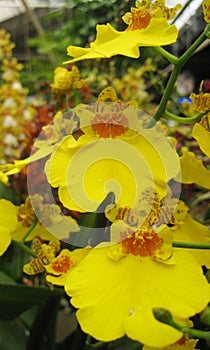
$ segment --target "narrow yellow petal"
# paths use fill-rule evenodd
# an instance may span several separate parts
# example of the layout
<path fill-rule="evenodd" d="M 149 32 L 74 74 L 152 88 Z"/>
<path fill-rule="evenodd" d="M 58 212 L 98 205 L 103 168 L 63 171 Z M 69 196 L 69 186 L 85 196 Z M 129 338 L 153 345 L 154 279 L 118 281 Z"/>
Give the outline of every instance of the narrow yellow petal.
<path fill-rule="evenodd" d="M 72 60 L 64 62 L 65 64 L 75 62 L 80 60 L 98 58 L 109 58 L 115 55 L 122 55 L 134 58 L 138 58 L 140 55 L 139 46 L 159 46 L 171 44 L 176 41 L 178 33 L 177 28 L 173 25 L 169 25 L 166 19 L 162 18 L 152 18 L 149 26 L 145 29 L 131 31 L 131 30 L 119 32 L 113 28 L 110 24 L 104 25 L 97 25 L 96 29 L 97 33 L 96 40 L 90 44 L 90 48 L 82 48 L 73 46 L 69 46 L 67 50 L 69 56 L 73 56 Z"/>

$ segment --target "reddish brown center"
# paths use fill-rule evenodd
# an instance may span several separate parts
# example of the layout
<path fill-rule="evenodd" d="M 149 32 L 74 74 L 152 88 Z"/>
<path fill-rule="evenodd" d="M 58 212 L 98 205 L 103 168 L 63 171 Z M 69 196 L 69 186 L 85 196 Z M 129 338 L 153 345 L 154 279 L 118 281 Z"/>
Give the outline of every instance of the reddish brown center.
<path fill-rule="evenodd" d="M 154 231 L 155 230 L 138 229 L 135 233 L 132 233 L 127 236 L 127 238 L 123 239 L 121 242 L 123 250 L 123 253 L 128 254 L 132 254 L 136 256 L 147 257 L 147 256 L 151 256 L 151 257 L 155 255 L 156 250 L 161 248 L 163 244 L 163 239 L 158 236 Z"/>
<path fill-rule="evenodd" d="M 69 257 L 67 256 L 61 256 L 54 260 L 53 264 L 52 262 L 52 267 L 55 272 L 60 273 L 64 273 L 68 272 L 68 269 L 69 271 L 71 265 L 71 261 Z"/>
<path fill-rule="evenodd" d="M 127 29 L 128 30 L 133 30 L 131 31 L 138 30 L 139 30 L 147 28 L 149 24 L 152 17 L 148 10 L 143 11 L 139 9 L 133 9 L 132 13 L 131 14 L 131 21 Z"/>
<path fill-rule="evenodd" d="M 114 138 L 123 134 L 127 131 L 129 123 L 128 124 L 128 119 L 125 117 L 123 113 L 117 112 L 116 113 L 100 114 L 96 114 L 94 118 L 91 120 L 92 128 L 93 132 L 101 137 L 106 138 Z"/>

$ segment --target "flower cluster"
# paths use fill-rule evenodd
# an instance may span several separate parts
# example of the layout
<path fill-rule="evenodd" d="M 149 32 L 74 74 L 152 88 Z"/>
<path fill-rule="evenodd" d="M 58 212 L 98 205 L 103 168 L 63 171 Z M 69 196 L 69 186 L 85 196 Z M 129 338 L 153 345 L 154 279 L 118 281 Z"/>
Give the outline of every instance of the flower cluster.
<path fill-rule="evenodd" d="M 74 310 L 79 325 L 74 340 L 73 349 L 109 347 L 109 343 L 122 339 L 123 348 L 134 349 L 131 344 L 136 343 L 144 350 L 192 350 L 199 346 L 199 339 L 209 339 L 209 316 L 210 290 L 209 280 L 210 260 L 210 236 L 207 221 L 209 213 L 201 223 L 195 219 L 185 192 L 186 186 L 192 185 L 199 189 L 202 199 L 208 200 L 210 187 L 209 150 L 210 130 L 209 91 L 203 92 L 203 82 L 198 94 L 190 93 L 191 112 L 186 116 L 175 107 L 173 111 L 171 98 L 179 73 L 192 54 L 209 35 L 209 24 L 198 39 L 181 57 L 176 57 L 161 47 L 175 42 L 178 34 L 176 26 L 167 22 L 175 17 L 181 5 L 168 8 L 163 0 L 140 0 L 122 17 L 128 28 L 119 32 L 109 24 L 97 26 L 97 39 L 90 44 L 90 48 L 68 47 L 68 54 L 74 58 L 66 63 L 87 59 L 109 58 L 117 54 L 139 59 L 141 46 L 149 46 L 160 53 L 173 65 L 170 77 L 165 84 L 159 106 L 150 105 L 151 98 L 146 91 L 146 73 L 155 74 L 155 83 L 159 72 L 150 57 L 137 71 L 131 67 L 122 79 L 116 78 L 99 93 L 93 104 L 83 104 L 82 88 L 89 88 L 88 82 L 80 78 L 80 70 L 75 66 L 57 67 L 54 72 L 54 81 L 51 85 L 54 107 L 41 106 L 45 109 L 34 122 L 30 120 L 22 129 L 29 139 L 24 158 L 0 166 L 0 180 L 5 182 L 12 176 L 16 176 L 27 168 L 27 198 L 16 205 L 8 199 L 0 199 L 0 254 L 3 261 L 14 245 L 23 251 L 22 276 L 35 284 L 35 276 L 40 274 L 39 287 L 34 287 L 33 292 L 45 293 L 48 287 L 54 298 L 50 298 L 43 308 L 53 315 L 64 294 Z M 1 86 L 3 124 L 8 117 L 8 107 L 17 113 L 16 106 L 22 107 L 22 100 L 11 94 L 7 84 L 17 85 L 19 67 L 15 59 L 2 60 L 3 79 L 7 83 Z M 0 32 L 4 44 L 0 52 L 11 54 L 12 45 L 5 45 L 9 38 L 4 32 Z M 170 132 L 170 121 L 176 131 L 184 130 L 191 143 L 186 143 L 182 132 L 182 141 L 179 142 L 176 132 Z M 209 22 L 209 0 L 203 0 L 204 19 Z M 201 329 L 196 329 L 198 317 Z M 10 121 L 14 119 L 10 111 Z M 149 110 L 154 116 L 148 115 Z"/>
<path fill-rule="evenodd" d="M 19 71 L 23 68 L 21 64 L 17 62 L 17 59 L 12 57 L 12 49 L 14 48 L 14 44 L 10 42 L 10 36 L 6 31 L 2 30 L 0 32 L 0 56 L 1 60 L 0 71 L 0 117 L 2 137 L 0 145 L 1 153 L 1 162 L 4 160 L 11 161 L 21 156 L 22 149 L 26 140 L 25 134 L 23 132 L 23 122 L 32 118 L 35 114 L 35 110 L 26 100 L 28 90 L 22 86 L 19 77 Z"/>

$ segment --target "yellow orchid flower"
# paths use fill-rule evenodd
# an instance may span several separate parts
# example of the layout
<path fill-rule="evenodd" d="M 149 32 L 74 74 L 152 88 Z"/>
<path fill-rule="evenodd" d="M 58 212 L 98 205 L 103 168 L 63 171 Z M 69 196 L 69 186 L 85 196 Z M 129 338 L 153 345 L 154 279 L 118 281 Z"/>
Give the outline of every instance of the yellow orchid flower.
<path fill-rule="evenodd" d="M 75 108 L 75 113 L 80 120 L 80 126 L 84 134 L 76 140 L 72 135 L 64 137 L 45 165 L 45 170 L 49 182 L 52 187 L 58 187 L 58 197 L 67 209 L 83 212 L 94 212 L 110 192 L 114 192 L 115 200 L 119 206 L 134 206 L 140 193 L 146 188 L 151 186 L 156 188 L 161 197 L 165 195 L 167 182 L 176 175 L 179 170 L 179 161 L 174 148 L 159 125 L 149 129 L 143 128 L 150 120 L 144 116 L 141 120 L 138 116 L 138 111 L 134 107 L 122 104 L 99 103 L 89 106 L 82 106 Z"/>
<path fill-rule="evenodd" d="M 65 94 L 69 91 L 72 80 L 72 74 L 67 68 L 63 67 L 57 67 L 54 71 L 54 80 L 53 84 L 50 84 L 51 88 L 53 93 L 58 94 Z"/>
<path fill-rule="evenodd" d="M 73 251 L 66 249 L 61 250 L 60 254 L 51 261 L 49 265 L 46 265 L 45 268 L 47 272 L 46 281 L 54 285 L 64 286 L 67 278 L 68 274 L 73 271 L 74 268 L 79 265 L 79 264 L 85 257 L 89 252 L 91 248 L 83 248 L 81 249 L 76 249 Z"/>
<path fill-rule="evenodd" d="M 80 89 L 84 84 L 84 80 L 80 80 L 80 73 L 77 67 L 73 66 L 70 72 L 66 67 L 57 67 L 54 71 L 54 80 L 53 84 L 50 85 L 54 94 L 65 94 L 70 91 L 71 86 L 73 86 L 77 89 Z"/>
<path fill-rule="evenodd" d="M 109 57 L 116 55 L 122 55 L 134 58 L 138 58 L 140 55 L 139 46 L 159 46 L 171 44 L 176 41 L 178 33 L 177 28 L 173 25 L 168 24 L 167 19 L 173 18 L 177 10 L 181 8 L 181 5 L 177 5 L 172 9 L 168 9 L 165 5 L 165 1 L 161 0 L 157 1 L 153 4 L 148 1 L 142 1 L 136 1 L 136 7 L 131 9 L 131 13 L 126 13 L 123 19 L 128 25 L 127 29 L 124 31 L 118 31 L 112 27 L 109 23 L 105 25 L 97 25 L 96 28 L 97 33 L 95 41 L 90 44 L 90 48 L 84 48 L 73 46 L 69 46 L 67 49 L 68 55 L 74 58 L 64 63 L 74 62 L 86 59 L 101 58 Z"/>
<path fill-rule="evenodd" d="M 161 323 L 155 319 L 152 312 L 153 308 L 164 308 L 168 310 L 176 317 L 184 321 L 205 308 L 209 300 L 209 285 L 202 272 L 201 266 L 204 262 L 209 264 L 209 258 L 199 260 L 185 250 L 173 249 L 172 244 L 173 238 L 191 242 L 197 233 L 196 242 L 208 242 L 207 228 L 204 232 L 203 226 L 196 222 L 187 214 L 188 208 L 184 203 L 173 197 L 170 188 L 165 198 L 160 198 L 157 192 L 152 194 L 152 189 L 146 189 L 136 207 L 131 211 L 127 208 L 113 208 L 106 214 L 113 223 L 111 227 L 111 243 L 102 243 L 91 250 L 76 269 L 66 278 L 65 289 L 68 295 L 72 297 L 71 302 L 74 307 L 78 308 L 77 317 L 83 331 L 101 341 L 111 341 L 125 335 L 148 346 L 161 348 L 180 341 L 183 336 L 181 332 L 165 324 Z"/>
<path fill-rule="evenodd" d="M 183 336 L 181 332 L 156 320 L 153 315 L 152 308 L 164 308 L 170 311 L 172 315 L 182 319 L 186 319 L 203 310 L 209 301 L 209 285 L 202 273 L 202 269 L 192 255 L 184 251 L 174 251 L 172 257 L 163 262 L 152 258 L 156 250 L 164 247 L 164 241 L 159 237 L 146 239 L 150 233 L 145 231 L 145 235 L 135 237 L 135 241 L 128 237 L 126 242 L 121 242 L 110 247 L 100 246 L 93 248 L 89 253 L 66 279 L 65 290 L 70 297 L 72 305 L 78 309 L 77 318 L 83 331 L 101 341 L 112 341 L 125 335 L 146 345 L 160 348 L 176 342 Z"/>
<path fill-rule="evenodd" d="M 202 91 L 203 85 L 204 82 L 202 81 L 200 85 L 199 92 L 199 94 L 191 93 L 190 95 L 190 99 L 191 97 L 195 110 L 196 110 L 200 112 L 206 112 L 210 110 L 210 93 L 204 92 Z"/>
<path fill-rule="evenodd" d="M 36 238 L 33 240 L 32 247 L 33 250 L 37 256 L 37 258 L 34 258 L 24 265 L 23 270 L 26 274 L 33 275 L 43 272 L 45 269 L 45 265 L 50 264 L 53 259 L 54 259 L 56 255 L 60 250 L 60 242 L 58 239 L 54 238 L 51 239 L 48 244 L 44 243 L 39 239 L 41 238 Z"/>
<path fill-rule="evenodd" d="M 26 274 L 33 275 L 46 271 L 46 281 L 50 284 L 64 286 L 67 276 L 72 269 L 76 267 L 80 262 L 89 252 L 90 248 L 76 249 L 73 251 L 66 249 L 60 249 L 60 242 L 57 238 L 52 239 L 48 244 L 41 242 L 39 238 L 35 238 L 33 242 L 32 247 L 38 258 L 34 258 L 24 265 L 23 270 Z"/>
<path fill-rule="evenodd" d="M 0 216 L 1 222 L 0 229 L 1 233 L 0 246 L 0 256 L 6 251 L 8 247 L 11 243 L 12 239 L 21 240 L 29 229 L 33 222 L 35 217 L 34 212 L 30 209 L 22 213 L 22 206 L 18 207 L 9 201 L 1 198 L 0 203 Z M 47 239 L 49 238 L 50 234 L 43 226 L 37 225 L 34 229 L 26 239 L 26 240 L 30 240 L 37 235 Z M 26 204 L 27 208 L 29 206 Z"/>
<path fill-rule="evenodd" d="M 161 200 L 160 199 L 157 193 L 152 193 L 152 189 L 147 189 L 142 195 L 137 205 L 133 210 L 129 207 L 119 208 L 116 206 L 105 213 L 108 219 L 113 223 L 110 228 L 110 239 L 113 244 L 123 240 L 126 236 L 131 234 L 140 236 L 147 229 L 150 233 L 151 243 L 154 237 L 165 235 L 164 241 L 165 243 L 164 250 L 155 252 L 159 254 L 156 258 L 163 260 L 171 255 L 171 247 L 172 241 L 187 242 L 191 243 L 206 244 L 210 244 L 210 233 L 209 229 L 192 218 L 188 213 L 189 209 L 186 204 L 182 201 L 172 197 L 172 194 L 169 188 L 167 197 Z M 194 256 L 201 266 L 205 264 L 208 269 L 210 266 L 210 258 L 209 251 L 195 249 L 197 250 L 187 249 Z M 164 226 L 169 224 L 169 227 Z"/>

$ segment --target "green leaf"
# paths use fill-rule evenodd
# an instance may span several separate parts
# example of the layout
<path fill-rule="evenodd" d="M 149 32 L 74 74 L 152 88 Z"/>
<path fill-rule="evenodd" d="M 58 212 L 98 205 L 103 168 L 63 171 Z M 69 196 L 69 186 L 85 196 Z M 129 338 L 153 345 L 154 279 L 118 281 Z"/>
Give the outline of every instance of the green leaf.
<path fill-rule="evenodd" d="M 4 321 L 0 320 L 0 349 L 3 350 L 21 350 L 26 349 L 26 338 L 25 329 L 24 327 L 19 320 L 8 321 Z"/>
<path fill-rule="evenodd" d="M 20 249 L 20 247 L 14 245 L 10 245 L 10 246 L 4 254 L 4 255 L 0 257 L 0 261 L 1 271 L 2 271 L 7 275 L 11 276 L 11 278 L 18 282 L 19 281 L 21 281 L 23 272 L 23 268 L 24 264 L 28 261 L 28 255 Z"/>
<path fill-rule="evenodd" d="M 48 288 L 40 287 L 31 287 L 19 284 L 14 285 L 8 284 L 0 284 L 0 319 L 5 320 L 10 320 L 15 318 L 25 311 L 33 306 L 45 301 L 54 296 L 63 294 L 62 290 L 58 288 L 51 292 Z"/>
<path fill-rule="evenodd" d="M 15 285 L 16 283 L 13 279 L 2 271 L 0 271 L 0 285 Z"/>
<path fill-rule="evenodd" d="M 60 302 L 60 297 L 52 297 L 47 300 L 39 307 L 35 316 L 34 321 L 32 325 L 30 335 L 28 341 L 28 349 L 33 350 L 42 349 L 44 344 L 48 350 L 55 350 L 56 345 L 55 340 L 57 313 L 59 308 Z"/>

